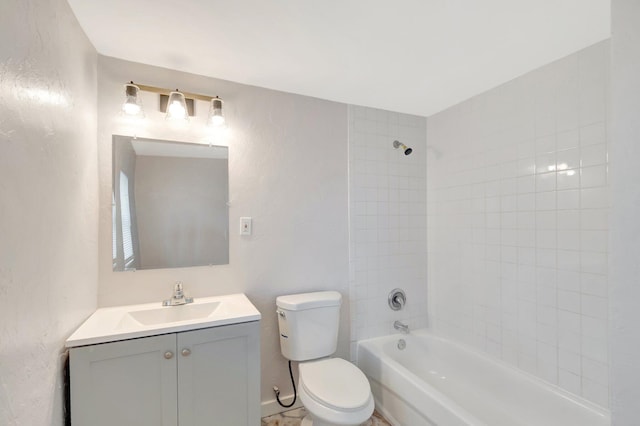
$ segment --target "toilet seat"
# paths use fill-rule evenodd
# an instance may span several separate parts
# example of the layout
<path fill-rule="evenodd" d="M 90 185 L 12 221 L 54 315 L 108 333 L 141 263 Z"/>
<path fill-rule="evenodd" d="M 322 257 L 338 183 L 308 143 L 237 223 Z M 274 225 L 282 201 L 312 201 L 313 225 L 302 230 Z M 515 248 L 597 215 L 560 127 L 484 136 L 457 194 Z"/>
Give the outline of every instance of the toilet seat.
<path fill-rule="evenodd" d="M 315 361 L 299 363 L 299 383 L 300 397 L 307 410 L 314 415 L 336 424 L 359 424 L 367 420 L 372 414 L 374 407 L 374 403 L 369 383 L 364 373 L 351 363 L 339 358 L 332 358 Z"/>

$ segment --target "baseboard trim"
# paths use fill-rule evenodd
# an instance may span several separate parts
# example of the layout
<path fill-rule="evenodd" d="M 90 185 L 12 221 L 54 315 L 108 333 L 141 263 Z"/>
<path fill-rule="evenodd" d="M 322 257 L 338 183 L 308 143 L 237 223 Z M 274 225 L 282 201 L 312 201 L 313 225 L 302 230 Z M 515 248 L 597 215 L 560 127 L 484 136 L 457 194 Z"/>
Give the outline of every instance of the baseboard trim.
<path fill-rule="evenodd" d="M 261 417 L 265 417 L 302 407 L 302 404 L 299 398 L 297 398 L 296 403 L 289 408 L 284 408 L 279 405 L 276 399 L 269 400 L 261 402 Z M 287 396 L 281 397 L 281 401 L 286 405 L 290 404 L 293 399 L 293 394 Z"/>

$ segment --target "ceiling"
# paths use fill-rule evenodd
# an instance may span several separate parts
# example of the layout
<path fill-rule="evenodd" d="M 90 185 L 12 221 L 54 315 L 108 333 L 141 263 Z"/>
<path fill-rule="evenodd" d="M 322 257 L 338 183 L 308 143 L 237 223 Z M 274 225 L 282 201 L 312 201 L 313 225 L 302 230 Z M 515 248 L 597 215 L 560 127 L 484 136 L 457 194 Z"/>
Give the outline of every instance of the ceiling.
<path fill-rule="evenodd" d="M 68 0 L 85 32 L 100 54 L 237 82 L 347 103 L 427 116 L 439 111 L 610 36 L 610 0 L 296 0 Z"/>

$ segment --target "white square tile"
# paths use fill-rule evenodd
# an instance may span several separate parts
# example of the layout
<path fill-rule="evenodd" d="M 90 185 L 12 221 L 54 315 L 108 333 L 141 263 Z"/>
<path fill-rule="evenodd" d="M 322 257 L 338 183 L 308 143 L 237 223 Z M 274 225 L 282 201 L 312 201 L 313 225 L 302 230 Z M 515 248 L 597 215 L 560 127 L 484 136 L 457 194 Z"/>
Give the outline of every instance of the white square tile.
<path fill-rule="evenodd" d="M 565 250 L 559 249 L 557 252 L 557 266 L 559 270 L 572 271 L 581 271 L 582 264 L 581 261 L 581 255 L 580 251 L 576 250 Z"/>
<path fill-rule="evenodd" d="M 557 246 L 556 231 L 550 230 L 537 230 L 536 233 L 536 247 L 549 249 L 554 248 L 554 250 Z"/>
<path fill-rule="evenodd" d="M 557 284 L 559 289 L 570 291 L 577 293 L 581 292 L 581 275 L 578 271 L 574 271 L 558 269 L 557 274 Z"/>
<path fill-rule="evenodd" d="M 606 320 L 608 316 L 608 309 L 607 298 L 586 294 L 582 294 L 581 299 L 581 310 L 583 315 L 596 318 L 604 319 Z"/>
<path fill-rule="evenodd" d="M 524 229 L 535 229 L 536 225 L 536 212 L 530 211 L 518 211 L 516 219 L 516 227 L 521 230 Z M 535 200 L 533 199 L 533 195 L 531 195 L 531 205 L 535 208 Z M 518 210 L 520 210 L 520 198 L 518 198 Z M 533 209 L 526 209 L 528 210 L 534 210 Z"/>
<path fill-rule="evenodd" d="M 557 234 L 557 248 L 564 250 L 580 250 L 580 230 L 562 229 L 558 229 Z"/>
<path fill-rule="evenodd" d="M 587 294 L 603 297 L 608 297 L 608 281 L 606 275 L 587 273 L 582 273 L 580 278 L 581 292 Z"/>
<path fill-rule="evenodd" d="M 600 144 L 596 145 L 591 145 L 584 147 L 580 148 L 580 166 L 582 167 L 597 166 L 602 164 L 606 164 L 608 159 L 607 148 L 606 144 Z"/>
<path fill-rule="evenodd" d="M 580 128 L 580 146 L 583 147 L 593 145 L 606 143 L 606 130 L 604 121 L 594 123 Z"/>
<path fill-rule="evenodd" d="M 558 336 L 558 342 L 559 348 L 578 353 L 581 352 L 581 338 L 579 333 L 570 331 L 560 328 L 559 327 Z"/>
<path fill-rule="evenodd" d="M 556 152 L 550 153 L 542 153 L 536 156 L 536 162 L 535 160 L 536 169 L 536 173 L 546 173 L 556 171 Z"/>
<path fill-rule="evenodd" d="M 555 170 L 560 171 L 571 169 L 574 169 L 580 167 L 580 150 L 577 148 L 571 148 L 557 152 L 556 157 L 557 166 Z"/>
<path fill-rule="evenodd" d="M 536 211 L 551 210 L 556 210 L 556 191 L 551 191 L 549 192 L 536 193 Z"/>
<path fill-rule="evenodd" d="M 580 268 L 581 272 L 606 275 L 608 272 L 608 258 L 606 253 L 586 252 L 582 252 L 580 256 Z"/>
<path fill-rule="evenodd" d="M 539 211 L 535 213 L 536 221 L 536 228 L 540 230 L 555 230 L 557 227 L 557 220 L 555 211 Z"/>
<path fill-rule="evenodd" d="M 580 336 L 581 330 L 581 325 L 580 314 L 566 310 L 560 310 L 558 313 L 558 317 L 559 329 L 566 332 L 573 333 Z"/>
<path fill-rule="evenodd" d="M 580 171 L 576 169 L 570 169 L 557 172 L 557 189 L 559 190 L 576 189 L 580 187 Z"/>
<path fill-rule="evenodd" d="M 581 170 L 580 186 L 583 188 L 596 187 L 602 187 L 607 185 L 607 165 L 599 165 L 601 166 L 583 167 Z"/>
<path fill-rule="evenodd" d="M 565 190 L 557 191 L 557 207 L 559 210 L 572 209 L 580 209 L 580 190 L 571 190 Z"/>
<path fill-rule="evenodd" d="M 608 334 L 607 329 L 608 323 L 606 318 L 596 318 L 588 316 L 582 315 L 581 319 L 582 323 L 582 336 L 588 337 L 600 340 L 606 340 Z"/>
<path fill-rule="evenodd" d="M 563 290 L 558 290 L 558 308 L 562 310 L 576 313 L 580 313 L 580 294 L 575 292 Z"/>
<path fill-rule="evenodd" d="M 536 266 L 541 267 L 548 268 L 552 269 L 555 275 L 555 269 L 557 266 L 557 249 L 553 249 L 537 248 L 535 254 L 536 254 L 536 258 L 535 262 Z"/>
<path fill-rule="evenodd" d="M 609 392 L 608 387 L 596 383 L 586 378 L 582 378 L 582 396 L 587 399 L 593 402 L 606 408 L 609 404 Z"/>
<path fill-rule="evenodd" d="M 606 339 L 601 339 L 593 338 L 586 336 L 581 336 L 581 352 L 583 357 L 587 357 L 593 360 L 602 362 L 603 363 L 608 363 L 608 348 Z"/>
<path fill-rule="evenodd" d="M 580 246 L 581 250 L 596 252 L 601 252 L 606 253 L 608 250 L 608 231 L 604 230 L 582 230 L 580 233 Z"/>
<path fill-rule="evenodd" d="M 555 134 L 551 134 L 546 136 L 535 139 L 535 147 L 537 153 L 547 153 L 556 151 L 556 141 Z"/>
<path fill-rule="evenodd" d="M 571 130 L 569 131 L 561 132 L 556 135 L 556 146 L 558 151 L 564 150 L 566 149 L 575 148 L 579 146 L 579 130 Z"/>
<path fill-rule="evenodd" d="M 582 359 L 579 353 L 575 352 L 565 349 L 561 348 L 559 351 L 559 367 L 562 369 L 572 373 L 576 375 L 582 375 L 582 369 L 581 365 Z"/>
<path fill-rule="evenodd" d="M 557 225 L 558 229 L 567 230 L 573 230 L 580 229 L 580 225 L 581 211 L 577 209 L 573 210 L 557 210 Z"/>
<path fill-rule="evenodd" d="M 598 122 L 602 122 L 606 117 L 606 91 L 603 85 L 597 83 L 583 87 L 582 86 L 579 96 L 579 120 L 581 125 L 589 125 Z"/>
<path fill-rule="evenodd" d="M 581 395 L 581 380 L 580 375 L 561 368 L 559 371 L 559 386 L 564 389 L 576 395 Z"/>
<path fill-rule="evenodd" d="M 555 171 L 550 173 L 540 173 L 536 175 L 536 192 L 541 192 L 554 191 L 556 188 L 556 175 Z"/>
<path fill-rule="evenodd" d="M 609 218 L 609 209 L 598 209 L 580 210 L 580 225 L 581 229 L 588 230 L 608 230 Z"/>

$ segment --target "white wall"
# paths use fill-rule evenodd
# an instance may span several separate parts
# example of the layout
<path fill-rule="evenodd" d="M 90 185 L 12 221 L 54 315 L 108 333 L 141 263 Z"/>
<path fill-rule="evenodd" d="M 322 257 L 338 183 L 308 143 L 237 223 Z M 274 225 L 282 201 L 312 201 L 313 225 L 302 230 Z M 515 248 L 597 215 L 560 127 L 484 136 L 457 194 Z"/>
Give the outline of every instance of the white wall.
<path fill-rule="evenodd" d="M 602 406 L 608 406 L 608 344 L 607 340 L 609 167 L 607 155 L 606 122 L 609 44 L 605 41 L 543 67 L 427 119 L 428 163 L 428 208 L 430 315 L 437 331 L 475 347 Z"/>
<path fill-rule="evenodd" d="M 349 342 L 348 266 L 347 109 L 346 105 L 243 85 L 99 56 L 99 129 L 98 140 L 100 177 L 99 306 L 160 301 L 169 297 L 174 281 L 183 280 L 186 294 L 197 297 L 244 291 L 262 313 L 262 400 L 273 398 L 272 386 L 276 384 L 288 395 L 290 388 L 286 361 L 280 354 L 274 299 L 277 295 L 333 288 L 344 295 L 338 355 L 348 356 Z M 206 103 L 197 103 L 198 115 L 187 128 L 171 128 L 160 113 L 154 111 L 157 100 L 153 97 L 145 99 L 147 118 L 139 123 L 128 122 L 118 113 L 124 98 L 122 85 L 130 80 L 145 84 L 222 97 L 225 101 L 225 112 L 231 131 L 229 139 L 230 232 L 230 264 L 222 266 L 153 270 L 130 272 L 111 272 L 111 140 L 113 133 L 169 140 L 198 141 L 205 136 Z M 239 219 L 242 215 L 253 217 L 253 236 L 239 237 Z"/>
<path fill-rule="evenodd" d="M 355 356 L 355 344 L 357 340 L 394 333 L 393 322 L 398 319 L 407 322 L 411 328 L 426 327 L 426 241 L 426 118 L 357 106 L 349 106 L 349 187 L 351 324 L 352 356 Z M 408 301 L 405 310 L 392 311 L 387 302 L 389 292 L 398 286 L 406 292 Z M 392 148 L 395 139 L 414 149 L 408 157 L 401 150 Z"/>
<path fill-rule="evenodd" d="M 65 0 L 4 0 L 1 7 L 0 23 L 0 425 L 63 425 L 63 383 L 64 341 L 97 306 L 97 224 L 96 101 L 97 94 L 96 53 L 80 28 Z"/>
<path fill-rule="evenodd" d="M 639 283 L 640 271 L 640 169 L 637 164 L 640 157 L 640 79 L 640 4 L 635 0 L 612 0 L 612 6 L 611 119 L 612 163 L 611 262 L 610 312 L 611 352 L 611 405 L 613 424 L 617 426 L 637 425 L 640 417 L 640 364 L 637 359 L 640 348 L 640 289 Z"/>

